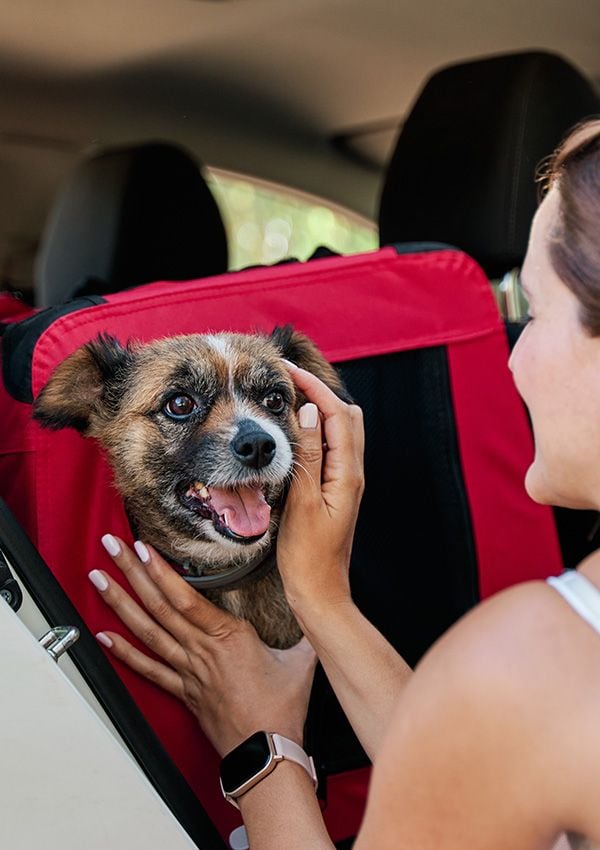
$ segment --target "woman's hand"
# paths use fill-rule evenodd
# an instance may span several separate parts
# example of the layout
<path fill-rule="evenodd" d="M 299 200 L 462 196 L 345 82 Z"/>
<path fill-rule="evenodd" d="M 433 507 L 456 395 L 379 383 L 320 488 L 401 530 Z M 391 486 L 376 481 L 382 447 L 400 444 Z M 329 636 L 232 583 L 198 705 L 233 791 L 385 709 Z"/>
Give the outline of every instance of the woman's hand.
<path fill-rule="evenodd" d="M 107 534 L 102 541 L 143 605 L 138 604 L 121 586 L 102 571 L 93 570 L 89 577 L 106 602 L 139 640 L 162 660 L 152 659 L 115 632 L 100 632 L 98 640 L 128 666 L 182 700 L 195 715 L 218 752 L 223 755 L 258 730 L 275 731 L 301 744 L 316 656 L 306 638 L 290 650 L 272 650 L 262 642 L 251 625 L 218 608 L 191 587 L 151 548 L 136 542 L 137 555 L 118 539 Z"/>
<path fill-rule="evenodd" d="M 353 537 L 360 501 L 364 486 L 363 464 L 364 436 L 362 413 L 359 407 L 342 402 L 323 382 L 309 372 L 290 364 L 290 376 L 309 401 L 299 412 L 300 436 L 295 474 L 287 499 L 277 542 L 277 559 L 289 603 L 301 621 L 305 610 L 315 614 L 319 605 L 329 608 L 332 604 L 350 599 L 348 570 Z"/>

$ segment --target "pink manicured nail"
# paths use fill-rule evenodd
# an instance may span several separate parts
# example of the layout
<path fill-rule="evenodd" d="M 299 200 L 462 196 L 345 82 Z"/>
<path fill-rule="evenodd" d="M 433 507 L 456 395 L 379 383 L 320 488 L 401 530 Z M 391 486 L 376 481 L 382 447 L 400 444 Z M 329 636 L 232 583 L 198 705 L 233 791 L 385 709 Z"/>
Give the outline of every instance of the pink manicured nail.
<path fill-rule="evenodd" d="M 144 563 L 148 563 L 150 560 L 150 554 L 146 546 L 140 541 L 134 541 L 134 548 L 140 560 Z"/>
<path fill-rule="evenodd" d="M 118 542 L 114 536 L 110 534 L 105 534 L 101 539 L 102 544 L 110 556 L 114 557 L 121 554 L 121 548 Z"/>
<path fill-rule="evenodd" d="M 319 419 L 318 409 L 316 405 L 312 403 L 306 403 L 298 410 L 298 419 L 300 427 L 304 429 L 316 429 Z"/>
<path fill-rule="evenodd" d="M 109 648 L 113 646 L 113 642 L 107 634 L 103 632 L 98 632 L 95 636 L 98 641 L 105 646 Z"/>
<path fill-rule="evenodd" d="M 281 358 L 283 363 L 290 368 L 290 369 L 295 370 L 299 368 L 297 365 L 290 361 L 284 358 Z"/>
<path fill-rule="evenodd" d="M 102 592 L 107 590 L 109 585 L 108 581 L 102 572 L 98 570 L 93 570 L 88 573 L 88 578 L 97 589 Z"/>

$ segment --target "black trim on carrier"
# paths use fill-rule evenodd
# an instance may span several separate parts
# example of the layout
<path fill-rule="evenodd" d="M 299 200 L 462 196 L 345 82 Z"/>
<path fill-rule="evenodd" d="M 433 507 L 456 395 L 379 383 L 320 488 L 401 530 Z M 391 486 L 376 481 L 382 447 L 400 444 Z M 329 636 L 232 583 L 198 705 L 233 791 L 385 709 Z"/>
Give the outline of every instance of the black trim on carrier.
<path fill-rule="evenodd" d="M 33 353 L 38 340 L 42 334 L 46 330 L 58 319 L 67 314 L 104 303 L 107 300 L 99 296 L 89 296 L 76 299 L 65 304 L 54 306 L 36 313 L 20 321 L 4 325 L 2 336 L 2 367 L 4 384 L 7 390 L 15 400 L 26 403 L 33 403 L 32 380 L 32 367 Z"/>
<path fill-rule="evenodd" d="M 445 345 L 393 353 L 337 364 L 347 390 L 363 410 L 366 436 L 365 457 L 365 479 L 367 483 L 360 507 L 350 567 L 352 594 L 357 606 L 413 667 L 436 639 L 480 599 L 479 578 L 470 510 L 459 454 L 446 350 Z M 321 668 L 317 667 L 305 734 L 306 749 L 312 754 L 320 777 L 368 765 L 368 760 L 341 709 Z M 397 470 L 397 487 L 390 493 L 390 469 Z"/>

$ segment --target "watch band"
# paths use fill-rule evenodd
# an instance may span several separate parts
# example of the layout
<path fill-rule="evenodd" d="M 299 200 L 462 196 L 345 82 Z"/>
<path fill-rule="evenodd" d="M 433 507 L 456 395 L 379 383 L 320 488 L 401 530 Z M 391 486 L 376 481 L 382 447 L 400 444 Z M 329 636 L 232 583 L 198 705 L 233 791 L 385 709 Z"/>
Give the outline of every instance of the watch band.
<path fill-rule="evenodd" d="M 266 733 L 270 736 L 276 751 L 275 761 L 286 760 L 292 761 L 303 767 L 307 772 L 311 778 L 316 790 L 318 782 L 313 759 L 297 744 L 293 741 L 276 733 Z"/>
<path fill-rule="evenodd" d="M 304 768 L 309 775 L 316 790 L 317 784 L 317 777 L 313 759 L 295 742 L 281 735 L 262 731 L 251 736 L 224 757 L 221 763 L 221 789 L 226 800 L 238 808 L 237 799 L 248 791 L 274 770 L 279 762 L 286 760 L 291 761 Z M 259 759 L 257 764 L 256 758 L 257 751 Z"/>

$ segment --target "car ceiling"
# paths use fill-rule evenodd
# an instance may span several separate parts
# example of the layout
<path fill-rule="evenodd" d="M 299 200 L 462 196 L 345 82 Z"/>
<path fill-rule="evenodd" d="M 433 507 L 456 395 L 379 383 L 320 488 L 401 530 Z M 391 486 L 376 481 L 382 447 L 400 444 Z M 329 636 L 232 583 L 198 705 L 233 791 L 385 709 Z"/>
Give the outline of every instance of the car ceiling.
<path fill-rule="evenodd" d="M 30 253 L 57 185 L 84 150 L 135 140 L 166 137 L 190 147 L 205 163 L 289 184 L 324 196 L 373 217 L 385 158 L 402 119 L 426 77 L 439 66 L 469 58 L 514 50 L 540 48 L 559 52 L 596 81 L 600 81 L 600 6 L 597 0 L 307 0 L 69 0 L 9 0 L 0 5 L 0 175 L 4 189 L 0 210 L 0 259 L 6 258 L 7 244 Z M 350 158 L 330 142 L 342 134 L 368 154 L 369 164 Z"/>

